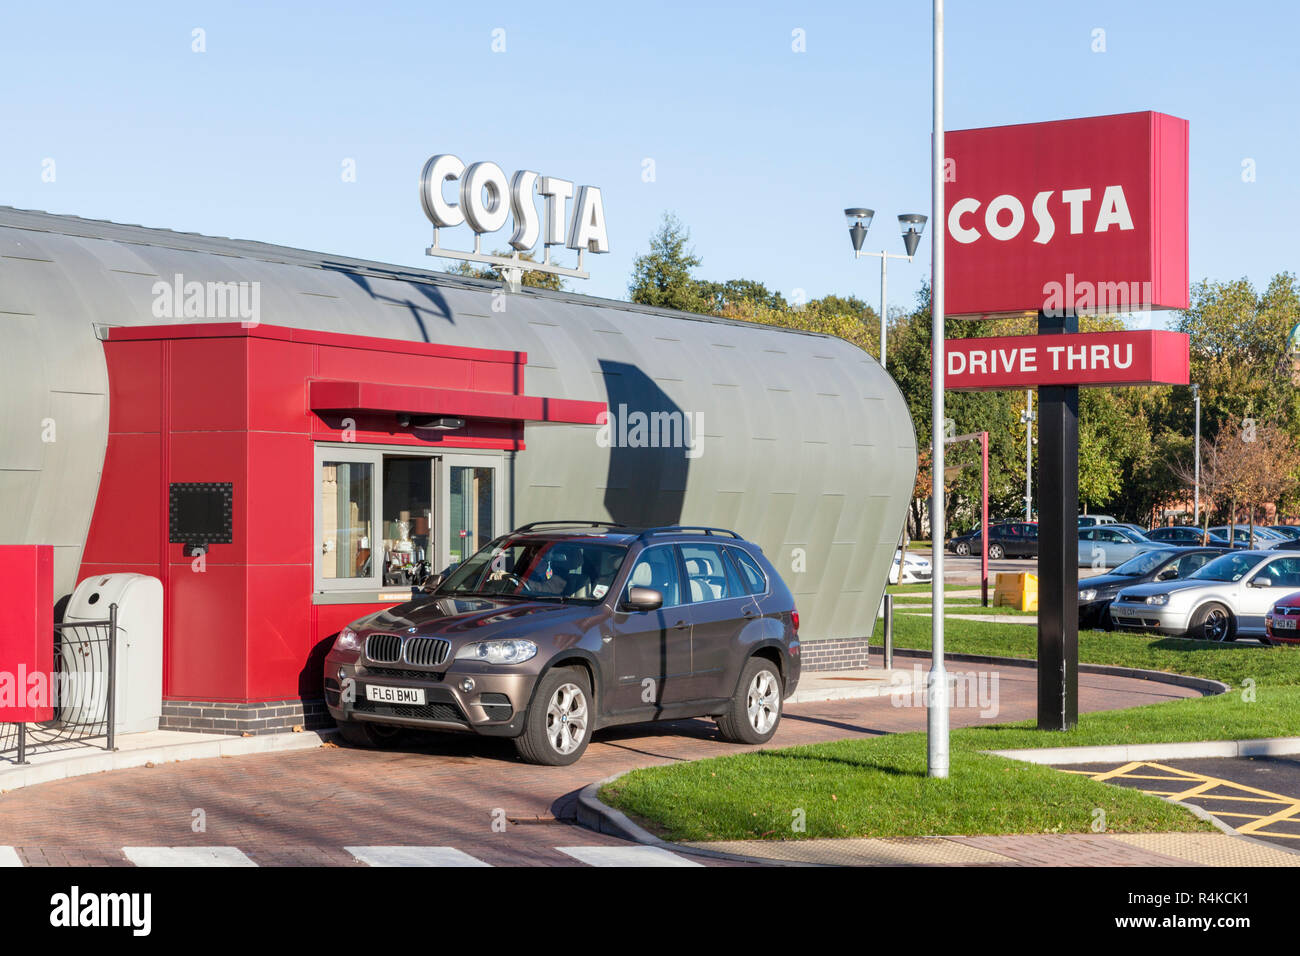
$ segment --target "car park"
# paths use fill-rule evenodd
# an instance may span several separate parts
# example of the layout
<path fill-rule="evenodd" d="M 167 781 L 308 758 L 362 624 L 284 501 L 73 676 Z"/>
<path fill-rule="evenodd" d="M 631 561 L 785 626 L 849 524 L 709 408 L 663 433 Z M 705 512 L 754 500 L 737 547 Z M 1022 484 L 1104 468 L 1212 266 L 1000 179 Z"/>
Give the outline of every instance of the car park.
<path fill-rule="evenodd" d="M 1207 537 L 1200 528 L 1189 525 L 1177 525 L 1151 529 L 1145 534 L 1149 539 L 1165 544 L 1193 547 L 1200 546 L 1230 548 L 1227 537 L 1211 533 Z"/>
<path fill-rule="evenodd" d="M 1112 628 L 1109 612 L 1110 605 L 1120 590 L 1134 585 L 1175 580 L 1187 577 L 1213 559 L 1227 552 L 1225 548 L 1186 548 L 1171 547 L 1139 554 L 1105 574 L 1082 579 L 1078 584 L 1079 628 L 1100 628 L 1108 630 Z"/>
<path fill-rule="evenodd" d="M 613 724 L 712 716 L 725 739 L 752 744 L 769 740 L 779 725 L 783 700 L 795 691 L 800 675 L 798 616 L 791 593 L 760 549 L 734 532 L 712 528 L 665 527 L 641 530 L 597 522 L 536 522 L 491 541 L 448 574 L 435 576 L 414 600 L 362 618 L 341 631 L 325 659 L 326 704 L 346 741 L 366 746 L 390 745 L 404 729 L 469 732 L 512 738 L 520 755 L 530 762 L 562 766 L 580 759 L 594 731 Z"/>
<path fill-rule="evenodd" d="M 1269 530 L 1280 535 L 1289 540 L 1300 540 L 1300 526 L 1294 525 L 1269 525 Z"/>
<path fill-rule="evenodd" d="M 994 561 L 1004 558 L 1036 558 L 1038 554 L 1038 526 L 1036 522 L 1003 522 L 990 525 L 989 534 L 988 557 Z M 972 531 L 950 539 L 945 549 L 961 556 L 979 553 L 981 547 L 981 529 L 977 527 Z"/>
<path fill-rule="evenodd" d="M 1139 554 L 1167 547 L 1129 529 L 1113 524 L 1103 526 L 1087 527 L 1078 529 L 1078 567 L 1112 568 L 1124 563 Z"/>
<path fill-rule="evenodd" d="M 1267 638 L 1266 616 L 1280 599 L 1300 589 L 1300 555 L 1263 550 L 1229 552 L 1211 561 L 1185 579 L 1139 585 L 1122 589 L 1110 606 L 1110 616 L 1117 628 L 1156 632 L 1210 641 L 1231 641 L 1243 637 Z"/>

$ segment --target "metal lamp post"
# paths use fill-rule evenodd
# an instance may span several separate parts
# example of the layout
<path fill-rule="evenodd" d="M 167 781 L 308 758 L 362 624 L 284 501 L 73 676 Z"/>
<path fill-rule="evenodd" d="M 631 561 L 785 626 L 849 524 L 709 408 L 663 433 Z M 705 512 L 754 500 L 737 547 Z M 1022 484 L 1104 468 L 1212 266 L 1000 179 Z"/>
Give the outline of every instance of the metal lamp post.
<path fill-rule="evenodd" d="M 943 438 L 945 366 L 945 323 L 944 300 L 945 278 L 944 180 L 945 148 L 943 114 L 943 0 L 933 0 L 933 124 L 931 181 L 932 185 L 932 212 L 939 224 L 932 236 L 932 383 L 931 406 L 932 479 L 931 525 L 932 543 L 932 663 L 927 676 L 927 777 L 948 778 L 950 765 L 949 732 L 948 678 L 944 664 L 944 565 L 945 513 L 944 487 L 945 447 Z"/>
<path fill-rule="evenodd" d="M 1033 424 L 1036 418 L 1033 408 L 1033 390 L 1026 390 L 1027 402 L 1026 410 L 1022 412 L 1020 417 L 1022 422 L 1026 427 L 1026 468 L 1025 501 L 1025 522 L 1032 522 L 1032 448 L 1034 443 L 1033 434 Z"/>
<path fill-rule="evenodd" d="M 880 359 L 882 368 L 886 366 L 887 320 L 887 262 L 889 258 L 912 260 L 923 234 L 927 217 L 919 214 L 903 214 L 898 217 L 903 240 L 907 251 L 907 255 L 889 254 L 885 251 L 862 253 L 862 247 L 874 215 L 874 210 L 858 207 L 844 210 L 856 259 L 864 255 L 881 258 Z"/>

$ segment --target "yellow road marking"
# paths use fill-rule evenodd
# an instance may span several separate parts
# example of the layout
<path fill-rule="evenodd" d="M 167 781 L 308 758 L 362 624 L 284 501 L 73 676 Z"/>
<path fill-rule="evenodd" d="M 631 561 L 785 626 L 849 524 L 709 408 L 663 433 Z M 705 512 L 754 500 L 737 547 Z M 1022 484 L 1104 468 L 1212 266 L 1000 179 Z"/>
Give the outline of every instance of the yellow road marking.
<path fill-rule="evenodd" d="M 1168 791 L 1140 788 L 1144 793 L 1180 801 L 1192 799 L 1199 801 L 1234 801 L 1240 803 L 1277 804 L 1281 808 L 1269 814 L 1255 814 L 1232 812 L 1211 812 L 1218 817 L 1242 818 L 1248 821 L 1235 828 L 1239 833 L 1300 840 L 1300 834 L 1264 830 L 1275 823 L 1300 824 L 1300 799 L 1286 796 L 1225 779 L 1152 762 L 1133 761 L 1110 770 L 1097 773 L 1085 771 L 1065 771 L 1087 775 L 1097 781 L 1126 780 L 1146 780 L 1195 784 L 1181 791 Z M 1218 794 L 1208 792 L 1219 788 L 1223 788 L 1250 795 Z M 1147 773 L 1135 773 L 1139 770 L 1160 771 L 1173 776 L 1157 776 Z"/>

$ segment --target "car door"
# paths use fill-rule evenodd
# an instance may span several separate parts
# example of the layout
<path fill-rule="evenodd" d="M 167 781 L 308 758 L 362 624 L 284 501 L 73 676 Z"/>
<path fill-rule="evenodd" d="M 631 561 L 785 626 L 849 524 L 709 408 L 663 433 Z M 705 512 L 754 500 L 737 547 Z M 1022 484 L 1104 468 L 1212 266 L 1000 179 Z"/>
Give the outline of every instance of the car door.
<path fill-rule="evenodd" d="M 1240 592 L 1237 610 L 1237 634 L 1259 635 L 1265 632 L 1265 617 L 1275 603 L 1283 597 L 1300 589 L 1300 555 L 1273 559 L 1252 575 Z"/>
<path fill-rule="evenodd" d="M 730 697 L 735 690 L 735 686 L 728 686 L 729 674 L 734 674 L 735 668 L 729 666 L 740 651 L 740 633 L 748 622 L 758 616 L 759 606 L 743 586 L 737 571 L 725 558 L 721 545 L 691 542 L 678 545 L 686 577 L 692 630 L 692 670 L 691 699 L 708 700 Z"/>
<path fill-rule="evenodd" d="M 1031 523 L 1025 523 L 1021 526 L 1021 556 L 1028 558 L 1038 558 L 1038 525 Z"/>
<path fill-rule="evenodd" d="M 615 681 L 610 712 L 646 711 L 649 717 L 663 706 L 689 699 L 691 675 L 691 627 L 677 553 L 674 544 L 650 546 L 639 553 L 623 586 L 622 599 L 631 587 L 650 587 L 663 593 L 663 605 L 655 611 L 623 611 L 621 600 L 610 622 L 613 649 Z"/>

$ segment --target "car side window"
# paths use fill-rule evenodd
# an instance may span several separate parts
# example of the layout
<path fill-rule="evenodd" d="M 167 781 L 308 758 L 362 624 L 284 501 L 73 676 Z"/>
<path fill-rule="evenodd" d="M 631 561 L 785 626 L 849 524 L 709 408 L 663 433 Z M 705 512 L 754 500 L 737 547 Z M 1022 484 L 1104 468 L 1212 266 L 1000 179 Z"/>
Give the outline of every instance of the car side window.
<path fill-rule="evenodd" d="M 728 547 L 725 552 L 732 557 L 740 570 L 748 593 L 755 595 L 760 595 L 766 592 L 768 588 L 766 576 L 760 567 L 749 554 L 741 549 Z"/>
<path fill-rule="evenodd" d="M 1260 571 L 1257 577 L 1270 578 L 1273 587 L 1300 588 L 1300 558 L 1289 557 L 1273 561 Z"/>
<path fill-rule="evenodd" d="M 698 602 L 743 597 L 745 593 L 738 576 L 729 563 L 724 560 L 721 547 L 717 545 L 692 543 L 679 545 L 685 565 L 691 602 Z"/>
<path fill-rule="evenodd" d="M 1033 524 L 1027 524 L 1023 526 L 1023 531 L 1024 537 L 1035 539 L 1038 537 L 1038 526 Z"/>
<path fill-rule="evenodd" d="M 1185 578 L 1198 568 L 1203 567 L 1218 556 L 1213 554 L 1189 554 L 1184 557 L 1178 559 L 1178 574 L 1179 578 Z"/>
<path fill-rule="evenodd" d="M 663 607 L 673 607 L 682 604 L 682 590 L 675 549 L 672 545 L 666 545 L 648 548 L 639 555 L 630 575 L 625 593 L 632 587 L 645 587 L 660 591 L 663 596 Z"/>

